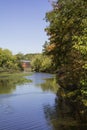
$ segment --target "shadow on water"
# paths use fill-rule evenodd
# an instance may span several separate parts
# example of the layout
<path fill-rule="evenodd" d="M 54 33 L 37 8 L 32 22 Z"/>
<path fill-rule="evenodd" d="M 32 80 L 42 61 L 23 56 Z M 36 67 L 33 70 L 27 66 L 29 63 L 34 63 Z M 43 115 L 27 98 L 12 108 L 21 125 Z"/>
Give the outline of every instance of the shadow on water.
<path fill-rule="evenodd" d="M 61 96 L 62 90 L 61 88 L 56 95 L 55 102 L 54 106 L 49 106 L 51 105 L 44 106 L 44 110 L 45 116 L 48 121 L 53 127 L 53 129 L 51 130 L 86 130 L 87 128 L 87 107 L 86 107 L 79 101 L 68 98 L 63 97 Z"/>

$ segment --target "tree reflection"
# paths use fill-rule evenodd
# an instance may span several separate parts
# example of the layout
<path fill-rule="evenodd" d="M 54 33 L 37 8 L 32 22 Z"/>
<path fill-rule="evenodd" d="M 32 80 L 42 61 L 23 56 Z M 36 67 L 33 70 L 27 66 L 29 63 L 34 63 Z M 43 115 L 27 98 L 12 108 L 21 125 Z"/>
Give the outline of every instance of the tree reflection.
<path fill-rule="evenodd" d="M 64 93 L 62 89 L 60 89 L 57 94 L 56 97 L 55 101 L 55 105 L 53 106 L 49 106 L 51 105 L 44 106 L 44 110 L 45 116 L 48 121 L 49 122 L 50 122 L 53 127 L 53 129 L 51 130 L 86 130 L 87 128 L 87 107 L 85 106 L 84 105 L 79 99 L 77 100 L 72 99 L 74 98 L 73 96 L 70 100 L 70 98 L 65 98 L 67 97 L 63 96 Z"/>
<path fill-rule="evenodd" d="M 46 81 L 42 83 L 37 85 L 37 86 L 42 87 L 40 88 L 44 91 L 50 91 L 56 93 L 58 89 L 58 84 L 56 82 L 55 76 L 54 78 L 50 78 L 44 79 Z"/>
<path fill-rule="evenodd" d="M 6 79 L 0 79 L 0 94 L 7 94 L 11 93 L 16 89 L 16 85 L 14 84 L 12 80 Z"/>
<path fill-rule="evenodd" d="M 20 85 L 27 82 L 30 82 L 30 80 L 25 78 L 26 77 L 15 75 L 14 76 L 12 75 L 10 76 L 6 76 L 5 78 L 5 76 L 0 78 L 0 94 L 7 94 L 11 93 L 16 89 L 16 85 L 20 84 L 18 85 Z"/>

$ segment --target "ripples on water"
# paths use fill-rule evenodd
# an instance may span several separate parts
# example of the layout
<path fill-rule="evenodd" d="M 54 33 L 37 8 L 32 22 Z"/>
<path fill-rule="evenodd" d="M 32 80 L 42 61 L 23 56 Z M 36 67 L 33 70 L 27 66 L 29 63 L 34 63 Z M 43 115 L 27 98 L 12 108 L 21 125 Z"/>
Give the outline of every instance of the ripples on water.
<path fill-rule="evenodd" d="M 75 119 L 78 119 L 78 112 L 79 111 L 75 112 L 75 105 L 73 110 L 73 105 L 67 105 L 64 100 L 60 100 L 62 99 L 57 95 L 56 94 L 58 86 L 56 83 L 54 76 L 50 74 L 40 73 L 34 73 L 34 74 L 30 76 L 26 76 L 27 79 L 31 79 L 33 81 L 30 83 L 18 85 L 12 84 L 8 79 L 5 84 L 4 82 L 6 81 L 0 83 L 0 130 L 85 130 L 87 129 L 87 125 L 83 123 L 84 124 L 79 123 L 78 125 L 78 121 Z M 77 107 L 76 105 L 76 109 L 77 111 Z M 75 113 L 75 117 L 74 115 Z"/>
<path fill-rule="evenodd" d="M 49 74 L 44 74 L 38 73 L 31 76 L 27 76 L 26 78 L 28 78 L 32 80 L 32 83 L 29 83 L 24 85 L 16 86 L 13 92 L 8 94 L 4 94 L 4 93 L 0 95 L 0 130 L 52 130 L 52 126 L 48 120 L 46 120 L 44 112 L 45 108 L 45 106 L 49 106 L 49 105 L 53 106 L 54 104 L 55 94 L 50 91 L 42 91 L 41 87 L 39 86 L 38 88 L 37 84 L 40 84 L 44 82 L 43 78 L 50 78 L 53 76 Z"/>

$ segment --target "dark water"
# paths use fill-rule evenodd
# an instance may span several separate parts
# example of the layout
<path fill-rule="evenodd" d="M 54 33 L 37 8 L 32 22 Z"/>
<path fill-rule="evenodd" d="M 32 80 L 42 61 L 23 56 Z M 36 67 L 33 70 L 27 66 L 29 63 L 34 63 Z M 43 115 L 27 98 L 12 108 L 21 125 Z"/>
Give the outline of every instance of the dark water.
<path fill-rule="evenodd" d="M 69 106 L 65 105 L 64 102 L 59 99 L 56 93 L 57 93 L 57 90 L 58 86 L 56 83 L 56 81 L 53 75 L 49 74 L 41 73 L 34 73 L 34 74 L 30 76 L 26 76 L 27 79 L 31 79 L 32 81 L 31 83 L 21 84 L 22 85 L 17 85 L 11 82 L 11 84 L 9 80 L 0 80 L 0 130 L 86 130 L 87 126 L 83 124 L 77 122 L 76 119 L 75 120 L 72 113 L 70 110 Z"/>

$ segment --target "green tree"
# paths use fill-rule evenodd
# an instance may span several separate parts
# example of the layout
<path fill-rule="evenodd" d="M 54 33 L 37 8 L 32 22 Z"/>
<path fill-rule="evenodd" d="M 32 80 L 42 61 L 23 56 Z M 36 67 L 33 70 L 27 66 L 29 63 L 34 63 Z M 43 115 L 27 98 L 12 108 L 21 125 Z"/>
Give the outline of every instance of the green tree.
<path fill-rule="evenodd" d="M 52 67 L 52 63 L 51 65 L 52 61 L 51 63 L 51 58 L 47 56 L 40 54 L 38 55 L 37 55 L 32 59 L 31 64 L 33 70 L 37 72 L 50 72 Z"/>
<path fill-rule="evenodd" d="M 42 58 L 41 60 L 41 55 L 36 55 L 31 62 L 32 69 L 37 72 L 41 71 L 40 70 L 41 64 L 42 60 L 41 62 Z"/>
<path fill-rule="evenodd" d="M 17 60 L 17 61 L 24 60 L 24 54 L 23 53 L 19 53 L 15 55 Z"/>
<path fill-rule="evenodd" d="M 18 68 L 18 63 L 15 56 L 14 56 L 10 50 L 6 49 L 4 49 L 0 48 L 0 70 L 1 72 L 6 71 L 7 71 L 11 72 L 20 70 L 19 66 Z"/>
<path fill-rule="evenodd" d="M 80 88 L 85 86 L 86 85 L 87 87 L 87 78 L 86 80 L 87 74 L 87 7 L 87 1 L 85 0 L 73 0 L 75 1 L 69 0 L 57 0 L 57 2 L 53 3 L 53 10 L 47 13 L 46 14 L 46 21 L 50 23 L 49 24 L 47 28 L 44 30 L 46 31 L 48 36 L 49 36 L 49 40 L 48 44 L 45 44 L 45 48 L 44 49 L 45 53 L 51 55 L 56 72 L 58 72 L 58 80 L 60 84 L 64 89 L 68 89 L 72 90 Z"/>

